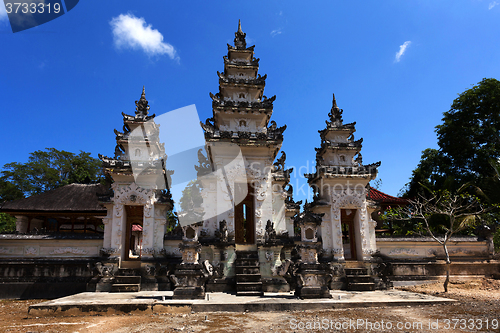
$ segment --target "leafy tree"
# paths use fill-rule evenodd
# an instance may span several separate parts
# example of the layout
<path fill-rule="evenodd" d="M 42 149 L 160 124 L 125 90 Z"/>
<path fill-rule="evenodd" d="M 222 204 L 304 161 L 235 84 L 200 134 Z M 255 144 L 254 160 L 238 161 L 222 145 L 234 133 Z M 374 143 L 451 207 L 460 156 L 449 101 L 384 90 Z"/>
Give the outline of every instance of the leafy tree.
<path fill-rule="evenodd" d="M 484 190 L 487 195 L 491 197 L 498 190 L 490 188 L 491 177 L 495 176 L 494 170 L 490 166 L 490 158 L 497 160 L 500 156 L 500 81 L 493 79 L 483 79 L 481 82 L 459 95 L 453 102 L 449 111 L 445 112 L 440 125 L 436 126 L 439 150 L 431 149 L 424 150 L 419 164 L 413 173 L 406 192 L 406 197 L 415 197 L 419 192 L 424 193 L 421 184 L 428 186 L 436 190 L 445 189 L 455 191 L 467 182 L 472 183 Z M 500 202 L 500 196 L 496 196 L 495 202 Z"/>
<path fill-rule="evenodd" d="M 55 148 L 48 148 L 44 151 L 41 150 L 30 153 L 28 162 L 24 163 L 13 162 L 4 165 L 0 182 L 0 202 L 17 199 L 41 193 L 65 185 L 72 183 L 94 183 L 105 180 L 99 160 L 91 157 L 90 153 L 81 151 L 78 155 L 69 152 L 56 150 Z"/>
<path fill-rule="evenodd" d="M 172 211 L 168 211 L 167 214 L 167 223 L 165 233 L 168 233 L 173 231 L 179 224 L 177 213 Z"/>
<path fill-rule="evenodd" d="M 450 159 L 451 163 L 450 168 L 453 175 L 463 182 L 471 181 L 476 182 L 478 179 L 493 175 L 493 171 L 490 166 L 490 158 L 498 159 L 500 155 L 500 81 L 493 79 L 483 79 L 479 84 L 461 94 L 454 101 L 449 111 L 444 113 L 443 124 L 437 126 L 438 141 L 442 154 Z"/>
<path fill-rule="evenodd" d="M 425 232 L 437 242 L 442 245 L 445 254 L 446 266 L 446 278 L 443 285 L 445 292 L 447 292 L 449 280 L 451 262 L 447 246 L 450 239 L 453 235 L 463 230 L 476 224 L 478 216 L 486 211 L 477 198 L 468 194 L 459 194 L 463 191 L 462 187 L 455 195 L 446 190 L 440 191 L 430 191 L 430 196 L 419 195 L 417 199 L 411 200 L 408 206 L 391 209 L 390 213 L 392 217 L 397 220 L 408 221 L 422 225 Z M 431 219 L 436 217 L 441 218 L 443 224 L 432 226 Z"/>
<path fill-rule="evenodd" d="M 0 233 L 7 233 L 14 232 L 16 229 L 16 218 L 13 217 L 8 214 L 4 213 L 0 213 Z"/>
<path fill-rule="evenodd" d="M 181 211 L 187 211 L 193 209 L 200 208 L 203 201 L 201 194 L 201 186 L 197 180 L 191 180 L 186 186 L 182 192 L 182 196 L 179 201 L 180 201 L 180 205 Z"/>
<path fill-rule="evenodd" d="M 427 148 L 422 152 L 421 159 L 415 170 L 413 170 L 412 175 L 406 193 L 403 194 L 404 197 L 416 197 L 423 189 L 422 184 L 424 187 L 436 189 L 445 187 L 445 184 L 448 185 L 453 182 L 453 178 L 448 176 L 449 172 L 448 167 L 450 165 L 450 161 L 446 157 L 442 155 L 440 151 L 432 148 Z"/>

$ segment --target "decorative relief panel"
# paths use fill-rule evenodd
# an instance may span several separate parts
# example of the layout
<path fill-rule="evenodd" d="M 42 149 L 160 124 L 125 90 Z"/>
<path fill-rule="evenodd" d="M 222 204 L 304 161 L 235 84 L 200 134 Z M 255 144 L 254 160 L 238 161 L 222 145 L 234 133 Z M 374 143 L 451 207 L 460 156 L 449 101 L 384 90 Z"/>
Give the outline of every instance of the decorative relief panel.
<path fill-rule="evenodd" d="M 68 254 L 66 253 L 74 254 L 78 254 L 83 255 L 88 254 L 88 251 L 85 250 L 80 248 L 72 247 L 60 247 L 49 252 L 49 254 L 55 255 L 56 254 Z"/>
<path fill-rule="evenodd" d="M 32 246 L 27 246 L 29 247 L 25 247 L 25 249 L 24 253 L 27 255 L 36 255 L 38 254 L 38 250 L 37 248 Z"/>
<path fill-rule="evenodd" d="M 114 202 L 124 205 L 125 204 L 136 204 L 143 205 L 151 202 L 154 192 L 151 190 L 142 188 L 133 183 L 127 186 L 121 186 L 116 183 L 111 184 L 115 194 L 114 197 Z"/>

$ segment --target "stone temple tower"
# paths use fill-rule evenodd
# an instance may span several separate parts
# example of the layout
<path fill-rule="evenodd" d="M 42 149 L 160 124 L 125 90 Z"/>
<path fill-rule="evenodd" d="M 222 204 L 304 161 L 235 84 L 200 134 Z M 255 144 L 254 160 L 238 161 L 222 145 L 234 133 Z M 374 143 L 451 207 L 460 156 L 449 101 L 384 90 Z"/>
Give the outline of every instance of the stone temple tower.
<path fill-rule="evenodd" d="M 141 98 L 135 102 L 136 106 L 135 116 L 131 116 L 123 113 L 123 132 L 115 130 L 116 142 L 115 154 L 113 158 L 100 155 L 105 173 L 113 179 L 112 191 L 106 196 L 100 198 L 101 203 L 107 208 L 107 215 L 103 220 L 105 227 L 103 249 L 112 258 L 118 259 L 121 268 L 133 267 L 137 268 L 144 265 L 163 250 L 163 236 L 165 232 L 166 212 L 172 209 L 173 204 L 166 186 L 171 173 L 164 168 L 166 158 L 164 144 L 159 142 L 159 125 L 154 122 L 155 115 L 149 115 L 149 106 L 143 89 Z"/>
<path fill-rule="evenodd" d="M 343 110 L 338 107 L 333 95 L 333 104 L 325 129 L 319 131 L 321 139 L 321 146 L 316 149 L 316 173 L 306 175 L 309 184 L 315 192 L 314 200 L 311 204 L 311 210 L 315 213 L 324 213 L 322 222 L 319 230 L 322 240 L 324 256 L 339 260 L 369 260 L 376 250 L 375 237 L 375 230 L 376 222 L 371 219 L 371 214 L 375 207 L 370 207 L 366 200 L 368 182 L 376 177 L 380 162 L 363 166 L 360 151 L 362 147 L 362 139 L 354 141 L 355 123 L 344 124 L 342 117 Z"/>
<path fill-rule="evenodd" d="M 234 46 L 228 44 L 228 51 L 224 58 L 224 72 L 217 72 L 219 79 L 219 92 L 215 94 L 209 93 L 212 99 L 213 117 L 206 120 L 202 126 L 205 132 L 207 163 L 201 163 L 206 166 L 197 169 L 202 188 L 204 219 L 200 234 L 203 244 L 203 238 L 225 234 L 222 250 L 219 241 L 211 251 L 202 249 L 201 257 L 211 260 L 217 265 L 224 264 L 224 279 L 236 277 L 236 290 L 239 295 L 259 294 L 263 291 L 288 289 L 289 287 L 283 277 L 276 277 L 277 267 L 281 266 L 282 252 L 285 258 L 290 259 L 294 233 L 292 217 L 298 209 L 291 198 L 292 190 L 288 185 L 291 169 L 285 169 L 286 154 L 282 152 L 280 158 L 274 162 L 281 147 L 286 126 L 278 127 L 275 121 L 270 121 L 273 111 L 275 96 L 268 98 L 263 94 L 267 75 L 259 75 L 259 59 L 254 57 L 254 46 L 248 46 L 240 22 L 234 40 Z M 250 272 L 244 266 L 251 262 L 256 268 Z"/>
<path fill-rule="evenodd" d="M 219 93 L 211 94 L 213 110 L 213 116 L 202 125 L 205 132 L 208 158 L 216 171 L 223 171 L 219 174 L 228 180 L 209 178 L 203 179 L 205 216 L 213 216 L 204 222 L 207 233 L 217 228 L 220 221 L 226 220 L 230 239 L 234 238 L 235 244 L 246 245 L 255 245 L 258 239 L 263 239 L 267 220 L 273 222 L 277 220 L 273 215 L 273 162 L 282 144 L 285 126 L 278 128 L 274 121 L 268 126 L 273 110 L 273 103 L 275 96 L 268 98 L 263 94 L 267 75 L 258 75 L 259 59 L 254 58 L 254 46 L 247 47 L 245 36 L 240 23 L 234 39 L 234 46 L 228 44 L 228 53 L 224 58 L 224 72 L 217 72 L 219 79 Z M 232 164 L 231 162 L 240 152 L 243 162 Z M 275 226 L 280 232 L 287 229 L 283 218 L 283 223 Z M 282 204 L 287 193 L 281 188 L 284 197 Z"/>

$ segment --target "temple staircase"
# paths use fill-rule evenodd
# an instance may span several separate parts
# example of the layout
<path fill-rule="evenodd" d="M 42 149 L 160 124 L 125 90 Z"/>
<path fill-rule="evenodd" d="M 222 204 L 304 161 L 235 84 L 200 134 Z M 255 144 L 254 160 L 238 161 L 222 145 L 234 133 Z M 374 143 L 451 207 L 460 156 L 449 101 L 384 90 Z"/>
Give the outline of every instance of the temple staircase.
<path fill-rule="evenodd" d="M 375 284 L 371 275 L 368 274 L 367 268 L 345 268 L 347 288 L 346 289 L 350 291 L 371 291 L 375 290 Z"/>
<path fill-rule="evenodd" d="M 111 287 L 111 292 L 136 292 L 140 291 L 141 277 L 139 273 L 136 269 L 124 268 L 120 268 L 116 276 L 115 274 L 113 283 Z"/>
<path fill-rule="evenodd" d="M 236 251 L 235 269 L 236 281 L 236 292 L 237 296 L 263 296 L 261 276 L 259 265 L 258 252 L 256 251 Z"/>

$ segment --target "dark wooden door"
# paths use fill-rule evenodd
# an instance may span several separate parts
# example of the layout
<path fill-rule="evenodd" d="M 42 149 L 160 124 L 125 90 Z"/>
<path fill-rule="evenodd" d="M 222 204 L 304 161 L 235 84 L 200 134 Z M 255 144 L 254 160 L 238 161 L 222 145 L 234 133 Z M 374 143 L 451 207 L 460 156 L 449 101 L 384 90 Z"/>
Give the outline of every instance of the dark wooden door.
<path fill-rule="evenodd" d="M 254 202 L 253 187 L 249 184 L 235 184 L 235 193 L 239 191 L 240 193 L 244 190 L 244 186 L 246 186 L 248 191 L 243 201 L 236 204 L 234 209 L 235 225 L 235 242 L 238 244 L 255 244 L 255 215 Z M 239 197 L 236 194 L 235 197 Z"/>
<path fill-rule="evenodd" d="M 344 249 L 344 258 L 347 260 L 357 260 L 356 245 L 355 233 L 354 226 L 354 218 L 356 210 L 341 209 L 341 222 L 343 243 Z M 346 251 L 347 248 L 350 251 Z"/>
<path fill-rule="evenodd" d="M 134 258 L 130 257 L 130 253 L 134 248 L 135 238 L 132 234 L 132 228 L 134 224 L 142 226 L 143 224 L 143 210 L 144 210 L 143 206 L 125 206 L 127 224 L 126 228 L 125 249 L 125 256 L 124 260 L 140 260 L 140 256 Z M 140 251 L 137 251 L 138 256 L 139 255 Z"/>

